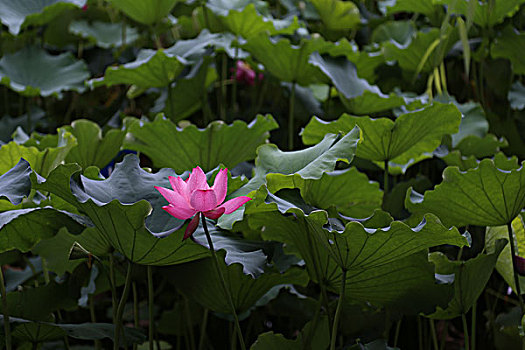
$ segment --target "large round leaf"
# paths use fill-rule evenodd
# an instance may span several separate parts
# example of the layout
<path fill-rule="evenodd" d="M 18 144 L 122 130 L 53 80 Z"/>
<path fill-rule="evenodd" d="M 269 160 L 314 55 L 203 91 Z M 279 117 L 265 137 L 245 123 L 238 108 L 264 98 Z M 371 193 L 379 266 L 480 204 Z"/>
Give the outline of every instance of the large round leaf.
<path fill-rule="evenodd" d="M 343 233 L 331 231 L 324 227 L 328 222 L 327 212 L 323 211 L 313 211 L 307 215 L 294 204 L 271 195 L 267 198 L 260 198 L 255 199 L 248 204 L 245 211 L 245 218 L 251 228 L 264 229 L 261 234 L 264 239 L 273 240 L 285 243 L 286 251 L 295 254 L 304 260 L 311 279 L 319 283 L 325 283 L 328 288 L 334 292 L 338 291 L 341 281 L 342 267 L 347 268 L 347 295 L 351 298 L 376 304 L 402 308 L 408 312 L 417 312 L 425 309 L 432 313 L 436 304 L 440 304 L 448 301 L 444 292 L 447 287 L 434 285 L 434 269 L 427 259 L 427 247 L 445 243 L 465 245 L 466 241 L 455 229 L 449 230 L 441 225 L 436 217 L 431 215 L 414 230 L 401 222 L 393 222 L 390 227 L 371 231 L 356 222 L 348 223 Z M 430 301 L 427 293 L 440 296 Z M 339 249 L 334 240 L 342 244 Z M 267 190 L 261 189 L 262 194 Z"/>
<path fill-rule="evenodd" d="M 77 143 L 69 152 L 65 160 L 70 163 L 77 163 L 84 169 L 90 166 L 95 166 L 102 170 L 118 153 L 120 149 L 126 133 L 126 130 L 112 129 L 102 135 L 102 131 L 97 123 L 82 119 L 71 122 L 71 126 L 66 126 L 63 128 L 75 136 Z"/>
<path fill-rule="evenodd" d="M 434 151 L 440 144 L 443 135 L 457 133 L 461 118 L 461 114 L 455 106 L 451 104 L 435 103 L 420 110 L 403 114 L 394 121 L 387 118 L 372 119 L 368 117 L 357 117 L 344 114 L 335 122 L 325 122 L 315 117 L 308 123 L 302 134 L 304 144 L 312 144 L 320 141 L 326 133 L 346 133 L 357 125 L 362 130 L 363 140 L 357 150 L 356 155 L 361 158 L 379 162 L 388 161 L 395 165 L 400 165 L 406 168 L 418 161 L 431 156 L 430 152 Z"/>
<path fill-rule="evenodd" d="M 124 143 L 125 148 L 135 150 L 145 154 L 152 159 L 156 167 L 170 167 L 178 172 L 183 172 L 199 165 L 204 171 L 208 171 L 222 164 L 229 168 L 233 167 L 241 162 L 255 158 L 255 151 L 258 146 L 266 142 L 269 136 L 269 131 L 275 129 L 278 125 L 270 115 L 264 116 L 260 115 L 249 124 L 239 120 L 230 125 L 220 121 L 211 122 L 205 129 L 199 129 L 194 125 L 189 125 L 182 129 L 178 127 L 171 121 L 159 116 L 152 123 L 144 122 L 131 118 L 125 120 L 130 137 Z"/>
<path fill-rule="evenodd" d="M 51 55 L 44 50 L 34 46 L 30 46 L 11 54 L 4 55 L 0 61 L 0 83 L 9 87 L 15 91 L 27 96 L 55 96 L 60 97 L 62 91 L 68 91 L 72 90 L 80 92 L 85 90 L 84 82 L 89 76 L 87 65 L 82 61 L 76 59 L 69 53 L 65 53 L 55 56 Z"/>
<path fill-rule="evenodd" d="M 239 314 L 249 310 L 267 292 L 276 285 L 289 284 L 296 284 L 304 286 L 308 283 L 308 277 L 304 270 L 298 267 L 291 268 L 283 273 L 268 271 L 256 278 L 243 274 L 243 267 L 239 264 L 228 265 L 224 263 L 224 252 L 219 250 L 219 265 L 231 294 L 235 308 Z M 172 280 L 176 283 L 177 289 L 189 298 L 196 300 L 201 305 L 214 311 L 229 314 L 231 310 L 228 301 L 228 297 L 225 295 L 217 272 L 210 259 L 203 259 L 198 261 L 182 264 L 172 268 Z"/>
<path fill-rule="evenodd" d="M 323 173 L 320 179 L 303 179 L 299 174 L 295 174 L 293 178 L 293 183 L 286 181 L 278 174 L 271 173 L 266 176 L 269 191 L 274 192 L 284 188 L 299 188 L 301 196 L 307 203 L 321 209 L 327 209 L 334 205 L 341 214 L 353 217 L 364 218 L 372 215 L 375 209 L 380 209 L 382 201 L 383 195 L 378 183 L 370 181 L 366 175 L 360 172 L 354 167 L 346 170 Z"/>
<path fill-rule="evenodd" d="M 168 15 L 175 5 L 180 0 L 109 0 L 109 2 L 134 20 L 143 24 L 152 25 L 159 21 Z"/>
<path fill-rule="evenodd" d="M 15 35 L 19 34 L 21 28 L 30 25 L 42 25 L 50 22 L 63 11 L 69 8 L 81 7 L 85 5 L 88 0 L 19 0 L 15 1 L 7 0 L 0 0 L 0 20 L 8 27 L 10 32 Z"/>
<path fill-rule="evenodd" d="M 94 42 L 99 47 L 107 49 L 124 45 L 123 38 L 123 32 L 124 28 L 122 23 L 108 23 L 96 21 L 89 24 L 86 20 L 78 20 L 71 23 L 69 27 L 69 31 L 74 34 Z M 131 44 L 139 38 L 139 34 L 136 28 L 125 26 L 125 44 Z"/>
<path fill-rule="evenodd" d="M 331 81 L 341 95 L 342 101 L 350 112 L 358 114 L 369 114 L 387 110 L 404 105 L 406 99 L 393 93 L 389 95 L 384 95 L 377 86 L 371 85 L 364 79 L 359 78 L 357 74 L 356 66 L 345 58 L 340 58 L 322 57 L 319 53 L 315 52 L 309 57 L 309 63 L 319 68 Z"/>
<path fill-rule="evenodd" d="M 507 159 L 499 153 L 494 159 L 483 159 L 477 168 L 462 172 L 456 167 L 447 167 L 443 173 L 443 182 L 436 186 L 434 190 L 425 192 L 424 196 L 408 189 L 405 204 L 412 213 L 433 213 L 439 217 L 445 225 L 458 227 L 467 225 L 496 226 L 508 224 L 516 217 L 525 206 L 525 177 L 524 162 L 519 166 L 516 158 Z"/>

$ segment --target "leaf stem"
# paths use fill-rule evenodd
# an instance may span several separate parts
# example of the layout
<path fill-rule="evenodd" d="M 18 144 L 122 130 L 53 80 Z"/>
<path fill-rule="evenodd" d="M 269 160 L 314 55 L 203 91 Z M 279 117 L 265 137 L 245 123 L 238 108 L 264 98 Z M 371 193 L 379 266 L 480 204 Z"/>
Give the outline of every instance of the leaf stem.
<path fill-rule="evenodd" d="M 112 298 L 112 316 L 114 323 L 116 320 L 117 300 L 116 289 L 115 266 L 114 258 L 113 254 L 110 254 L 109 259 L 110 257 L 110 272 L 109 270 L 110 283 Z"/>
<path fill-rule="evenodd" d="M 389 167 L 388 160 L 384 160 L 384 195 L 388 194 L 389 190 Z"/>
<path fill-rule="evenodd" d="M 477 304 L 477 299 L 473 303 L 471 317 L 472 318 L 471 323 L 471 350 L 475 350 L 476 346 L 476 324 Z"/>
<path fill-rule="evenodd" d="M 118 350 L 119 348 L 121 331 L 123 331 L 122 322 L 124 307 L 128 298 L 131 284 L 131 279 L 132 269 L 133 265 L 132 262 L 128 261 L 128 267 L 124 287 L 123 293 L 117 308 L 115 324 L 114 343 L 113 349 Z"/>
<path fill-rule="evenodd" d="M 205 307 L 201 325 L 200 332 L 199 341 L 198 350 L 202 350 L 204 347 L 206 331 L 208 318 L 209 310 L 206 308 Z"/>
<path fill-rule="evenodd" d="M 394 342 L 393 347 L 396 348 L 397 346 L 400 331 L 402 322 L 402 317 L 397 321 L 394 338 Z"/>
<path fill-rule="evenodd" d="M 88 301 L 90 313 L 90 318 L 92 323 L 96 323 L 96 316 L 94 303 L 93 299 L 93 295 L 89 294 L 88 297 Z M 94 347 L 96 350 L 100 350 L 101 348 L 101 341 L 97 339 L 95 339 L 94 342 Z"/>
<path fill-rule="evenodd" d="M 461 316 L 463 325 L 464 335 L 465 350 L 470 350 L 470 343 L 468 330 L 468 326 L 465 313 L 462 313 Z"/>
<path fill-rule="evenodd" d="M 233 62 L 234 63 L 234 67 L 232 83 L 232 92 L 231 101 L 232 107 L 231 105 L 232 111 L 232 118 L 236 117 L 237 107 L 237 60 L 239 48 L 236 45 L 235 52 Z"/>
<path fill-rule="evenodd" d="M 153 275 L 152 266 L 148 264 L 147 269 L 148 295 L 148 313 L 149 317 L 148 334 L 148 340 L 149 350 L 154 350 L 154 300 L 153 279 Z"/>
<path fill-rule="evenodd" d="M 12 350 L 12 342 L 10 326 L 9 317 L 7 298 L 7 294 L 5 285 L 4 272 L 0 266 L 0 291 L 2 299 L 3 312 L 4 320 L 3 319 L 4 324 L 5 340 L 6 350 Z"/>
<path fill-rule="evenodd" d="M 288 146 L 289 150 L 293 150 L 294 142 L 294 116 L 295 96 L 296 82 L 292 82 L 292 86 L 290 96 L 289 107 L 288 128 Z"/>
<path fill-rule="evenodd" d="M 429 321 L 432 337 L 432 339 L 434 350 L 439 350 L 439 348 L 436 331 L 434 323 L 434 320 L 430 318 Z"/>
<path fill-rule="evenodd" d="M 135 329 L 139 329 L 139 311 L 138 294 L 137 289 L 136 282 L 132 282 L 132 286 L 133 304 L 134 324 Z M 138 348 L 138 344 L 133 344 L 133 350 L 137 350 Z"/>
<path fill-rule="evenodd" d="M 345 292 L 346 282 L 346 278 L 347 270 L 343 268 L 342 272 L 341 281 L 341 287 L 339 295 L 339 298 L 334 319 L 333 326 L 332 324 L 331 344 L 330 348 L 331 350 L 335 350 L 336 346 L 336 342 L 338 326 L 340 318 L 342 312 L 342 308 Z"/>
<path fill-rule="evenodd" d="M 514 243 L 514 237 L 512 231 L 512 224 L 510 221 L 508 224 L 507 222 L 507 227 L 511 252 L 511 257 L 515 286 L 516 290 L 515 291 L 517 295 L 518 299 L 520 303 L 521 313 L 523 314 L 525 311 L 525 307 L 521 293 L 521 291 L 519 279 L 519 275 L 515 265 L 516 265 L 515 262 L 514 258 L 516 254 Z"/>
<path fill-rule="evenodd" d="M 226 284 L 222 271 L 221 271 L 216 253 L 214 249 L 213 243 L 206 224 L 205 216 L 200 212 L 203 227 L 213 259 L 212 259 L 218 275 L 220 281 L 224 291 L 227 297 L 230 308 L 235 321 L 235 326 L 237 330 L 238 339 L 241 345 L 241 350 L 246 350 L 246 348 L 243 337 L 242 332 L 237 314 L 235 308 L 231 294 Z"/>

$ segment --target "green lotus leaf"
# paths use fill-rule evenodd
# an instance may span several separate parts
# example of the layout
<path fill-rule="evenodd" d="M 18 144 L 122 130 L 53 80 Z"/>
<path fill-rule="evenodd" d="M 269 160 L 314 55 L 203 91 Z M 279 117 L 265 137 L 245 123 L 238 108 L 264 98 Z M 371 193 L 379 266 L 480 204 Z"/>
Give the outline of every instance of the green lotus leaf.
<path fill-rule="evenodd" d="M 324 173 L 334 171 L 338 161 L 350 163 L 354 156 L 356 147 L 359 140 L 359 129 L 356 128 L 341 138 L 336 135 L 326 135 L 324 139 L 315 146 L 300 151 L 286 152 L 281 151 L 273 144 L 259 146 L 257 150 L 255 176 L 246 184 L 234 192 L 234 196 L 246 195 L 256 190 L 267 182 L 266 178 L 268 174 L 272 174 L 272 180 L 279 184 L 283 188 L 294 188 L 294 182 L 296 177 L 307 180 L 313 180 L 320 179 Z M 242 208 L 231 214 L 222 216 L 218 221 L 218 226 L 225 229 L 232 229 L 234 223 L 242 219 L 244 210 Z"/>
<path fill-rule="evenodd" d="M 435 103 L 422 109 L 404 114 L 398 117 L 395 122 L 387 118 L 372 119 L 368 117 L 358 117 L 344 114 L 335 122 L 324 122 L 316 117 L 312 118 L 302 133 L 302 139 L 305 144 L 312 144 L 320 141 L 326 133 L 346 133 L 357 125 L 361 130 L 363 139 L 357 150 L 356 156 L 366 159 L 379 162 L 389 161 L 392 165 L 403 165 L 405 168 L 423 159 L 432 156 L 427 152 L 432 152 L 440 145 L 443 135 L 457 133 L 462 116 L 454 105 Z"/>
<path fill-rule="evenodd" d="M 470 102 L 462 104 L 455 103 L 462 115 L 462 117 L 458 132 L 452 135 L 452 147 L 456 147 L 463 139 L 471 136 L 475 136 L 479 138 L 485 137 L 489 129 L 489 125 L 482 107 L 478 103 Z"/>
<path fill-rule="evenodd" d="M 115 331 L 113 324 L 103 323 L 86 323 L 78 324 L 56 323 L 37 321 L 33 321 L 16 317 L 10 317 L 9 322 L 14 328 L 12 335 L 16 339 L 24 341 L 37 343 L 47 341 L 58 340 L 63 339 L 66 335 L 72 338 L 84 340 L 94 340 L 108 338 L 113 340 Z M 124 327 L 123 335 L 127 344 L 141 344 L 147 337 L 140 331 L 134 328 Z M 3 323 L 3 315 L 0 315 L 0 319 Z"/>
<path fill-rule="evenodd" d="M 507 244 L 498 257 L 495 268 L 509 286 L 515 291 L 516 291 L 512 258 L 510 245 Z M 497 245 L 496 242 L 509 239 L 508 231 L 508 227 L 506 226 L 494 226 L 486 228 L 485 246 L 488 253 L 493 253 L 496 249 Z M 516 251 L 516 255 L 523 257 L 525 254 L 525 247 L 522 246 L 525 242 L 520 234 L 522 235 L 525 231 L 525 225 L 523 219 L 523 214 L 521 214 L 512 221 L 513 236 L 518 244 Z M 520 289 L 524 294 L 525 290 L 525 277 L 520 275 L 519 278 Z"/>
<path fill-rule="evenodd" d="M 16 165 L 4 174 L 0 176 L 0 198 L 6 198 L 13 204 L 17 205 L 21 203 L 23 198 L 27 197 L 29 195 L 31 188 L 31 184 L 29 176 L 32 170 L 28 162 L 21 158 Z"/>
<path fill-rule="evenodd" d="M 370 85 L 365 79 L 360 79 L 357 74 L 356 66 L 351 62 L 343 58 L 322 57 L 317 51 L 310 56 L 309 63 L 317 67 L 329 78 L 340 94 L 341 99 L 343 103 L 352 113 L 361 114 L 368 114 L 388 110 L 405 104 L 405 99 L 395 94 L 386 95 L 382 93 L 379 87 Z"/>
<path fill-rule="evenodd" d="M 88 227 L 77 240 L 82 246 L 94 253 L 105 254 L 109 245 L 133 262 L 146 265 L 171 265 L 191 261 L 209 256 L 209 249 L 190 240 L 182 241 L 183 232 L 181 228 L 184 221 L 172 217 L 161 209 L 167 202 L 153 186 L 170 187 L 168 176 L 177 176 L 172 169 L 162 169 L 154 175 L 141 169 L 136 155 L 127 155 L 122 163 L 117 164 L 110 177 L 104 180 L 93 180 L 80 176 L 82 186 L 71 180 L 71 176 L 79 172 L 80 168 L 75 164 L 61 165 L 51 173 L 47 179 L 32 176 L 33 186 L 37 189 L 50 192 L 60 197 L 78 209 L 92 220 L 94 227 Z M 255 274 L 260 273 L 259 261 L 266 259 L 260 248 L 227 236 L 209 223 L 211 233 L 217 243 L 217 249 L 224 248 L 227 252 L 227 262 L 231 264 L 240 261 L 246 269 L 246 273 Z M 193 236 L 199 241 L 203 241 L 201 228 Z"/>
<path fill-rule="evenodd" d="M 45 259 L 48 270 L 53 272 L 60 276 L 64 275 L 67 272 L 72 273 L 78 265 L 84 263 L 84 259 L 72 260 L 69 259 L 71 250 L 75 242 L 78 242 L 78 235 L 74 235 L 68 232 L 67 227 L 62 227 L 53 237 L 42 239 L 31 251 L 44 259 Z"/>
<path fill-rule="evenodd" d="M 11 34 L 16 35 L 20 33 L 21 29 L 30 25 L 42 25 L 50 22 L 66 9 L 77 8 L 84 6 L 88 0 L 19 0 L 15 1 L 3 0 L 0 3 L 0 19 L 4 25 L 8 27 Z"/>
<path fill-rule="evenodd" d="M 305 271 L 298 267 L 292 267 L 283 273 L 268 271 L 256 278 L 246 275 L 243 271 L 243 267 L 239 264 L 228 265 L 224 263 L 224 251 L 218 250 L 219 264 L 231 294 L 236 311 L 240 314 L 248 310 L 274 286 L 285 284 L 294 284 L 305 286 L 309 280 Z M 194 300 L 203 306 L 215 311 L 227 314 L 232 313 L 227 297 L 224 293 L 221 283 L 211 260 L 207 259 L 200 260 L 176 266 L 171 268 L 173 279 L 176 283 L 177 289 L 189 298 Z"/>
<path fill-rule="evenodd" d="M 487 134 L 485 137 L 481 138 L 477 136 L 473 135 L 468 136 L 461 140 L 454 150 L 444 155 L 437 155 L 446 162 L 448 166 L 457 166 L 460 170 L 464 171 L 468 169 L 477 167 L 479 163 L 478 159 L 489 157 L 491 157 L 500 152 L 500 149 L 509 146 L 505 139 L 499 139 L 495 136 L 491 134 Z"/>
<path fill-rule="evenodd" d="M 262 63 L 269 72 L 280 80 L 287 82 L 294 82 L 304 86 L 324 81 L 326 79 L 321 71 L 316 67 L 309 63 L 309 57 L 314 51 L 324 52 L 330 47 L 336 45 L 321 38 L 307 40 L 303 39 L 298 46 L 292 45 L 290 41 L 286 39 L 282 39 L 275 41 L 265 34 L 249 38 L 248 42 L 241 47 L 245 49 L 257 60 Z"/>
<path fill-rule="evenodd" d="M 266 183 L 266 175 L 273 174 L 273 179 L 279 181 L 281 188 L 293 188 L 296 176 L 300 176 L 303 179 L 319 179 L 326 172 L 334 171 L 337 161 L 352 162 L 359 139 L 360 133 L 359 128 L 354 128 L 346 135 L 342 137 L 331 134 L 325 136 L 321 142 L 314 146 L 300 151 L 284 152 L 278 149 L 275 145 L 271 144 L 262 146 L 257 149 L 257 153 L 255 175 L 248 183 L 236 192 L 238 194 L 246 194 Z"/>
<path fill-rule="evenodd" d="M 182 129 L 177 127 L 174 123 L 159 115 L 153 122 L 143 122 L 133 118 L 126 118 L 125 123 L 130 136 L 124 143 L 125 148 L 138 151 L 147 155 L 153 162 L 156 167 L 170 167 L 180 173 L 199 165 L 204 171 L 208 171 L 222 164 L 230 169 L 241 162 L 255 158 L 255 151 L 258 146 L 266 142 L 269 136 L 269 132 L 279 126 L 270 115 L 264 116 L 260 115 L 249 124 L 238 120 L 229 125 L 221 121 L 215 121 L 211 123 L 204 129 L 199 129 L 194 125 L 190 125 Z M 240 143 L 244 147 L 239 147 Z"/>
<path fill-rule="evenodd" d="M 355 29 L 359 26 L 361 18 L 360 17 L 360 13 L 358 8 L 354 3 L 345 1 L 317 0 L 311 0 L 312 3 L 316 9 L 324 25 L 328 30 L 335 31 L 345 31 Z"/>
<path fill-rule="evenodd" d="M 521 4 L 525 2 L 524 0 L 496 0 L 489 2 L 475 2 L 471 3 L 470 1 L 462 0 L 458 1 L 450 0 L 433 0 L 436 4 L 443 5 L 448 5 L 450 14 L 451 13 L 461 14 L 467 16 L 472 16 L 473 22 L 482 27 L 492 27 L 504 21 L 505 18 L 513 16 L 519 9 Z M 473 11 L 473 15 L 469 14 Z"/>
<path fill-rule="evenodd" d="M 133 196 L 144 191 L 148 182 L 150 182 L 149 197 L 154 196 L 153 184 L 167 187 L 168 168 L 160 173 L 143 178 L 141 184 L 128 183 L 143 189 L 137 192 L 119 190 L 115 188 L 110 193 L 102 193 L 107 187 L 98 188 L 84 177 L 83 182 L 92 186 L 92 190 L 86 193 L 72 181 L 73 188 L 70 187 L 70 179 L 72 175 L 80 171 L 80 167 L 74 163 L 60 166 L 50 173 L 47 179 L 39 178 L 32 176 L 32 183 L 36 189 L 50 192 L 62 198 L 93 220 L 94 227 L 90 228 L 91 234 L 96 236 L 103 246 L 111 246 L 133 262 L 141 264 L 168 265 L 205 257 L 209 254 L 206 249 L 196 244 L 181 241 L 181 234 L 173 234 L 165 238 L 156 238 L 145 224 L 146 218 L 152 213 L 152 206 L 147 200 L 141 200 L 135 203 Z M 180 226 L 180 222 L 173 218 L 173 221 L 155 222 L 155 229 L 174 232 Z M 117 199 L 113 199 L 108 203 L 104 203 L 90 196 L 91 191 L 98 191 L 92 195 L 99 196 L 104 195 L 109 198 L 119 195 L 133 200 L 133 204 L 129 203 L 123 204 Z M 176 175 L 173 171 L 170 175 Z M 139 167 L 139 177 L 141 171 Z"/>
<path fill-rule="evenodd" d="M 520 49 L 525 43 L 525 32 L 519 32 L 511 27 L 507 27 L 503 30 L 501 35 L 497 37 L 491 47 L 491 56 L 494 58 L 502 58 L 510 60 L 514 74 L 525 74 L 525 60 Z"/>
<path fill-rule="evenodd" d="M 80 119 L 71 123 L 71 126 L 66 126 L 62 128 L 70 133 L 77 139 L 77 145 L 71 148 L 66 158 L 67 163 L 78 163 L 84 170 L 90 166 L 95 166 L 101 169 L 110 163 L 113 158 L 117 156 L 123 142 L 126 132 L 125 130 L 113 129 L 109 130 L 103 135 L 101 130 L 97 123 L 88 120 Z"/>
<path fill-rule="evenodd" d="M 19 162 L 20 158 L 25 159 L 30 164 L 31 168 L 39 174 L 46 176 L 52 170 L 62 163 L 71 149 L 77 144 L 75 137 L 70 133 L 60 128 L 57 135 L 44 135 L 34 134 L 21 145 L 13 141 L 0 147 L 0 174 L 6 173 L 12 167 Z"/>
<path fill-rule="evenodd" d="M 109 0 L 110 3 L 117 8 L 122 11 L 128 16 L 137 22 L 148 25 L 152 25 L 161 20 L 168 15 L 179 0 Z"/>
<path fill-rule="evenodd" d="M 269 191 L 273 193 L 284 188 L 296 188 L 300 190 L 301 196 L 307 203 L 321 209 L 327 209 L 333 206 L 342 214 L 356 218 L 364 218 L 369 216 L 377 209 L 381 208 L 383 194 L 377 182 L 371 182 L 365 174 L 360 172 L 354 167 L 346 170 L 329 172 L 323 173 L 320 179 L 304 179 L 298 174 L 294 174 L 292 183 L 278 174 L 272 173 L 268 174 L 266 178 Z"/>
<path fill-rule="evenodd" d="M 0 120 L 0 124 L 2 127 L 0 130 L 0 146 L 2 141 L 7 142 L 12 139 L 12 135 L 15 130 L 19 127 L 28 132 L 32 132 L 38 124 L 40 124 L 46 113 L 41 109 L 37 107 L 30 107 L 27 113 L 17 117 L 12 118 L 5 114 Z"/>
<path fill-rule="evenodd" d="M 168 90 L 162 94 L 154 108 L 149 111 L 153 113 L 163 112 L 171 121 L 176 122 L 189 117 L 193 113 L 202 108 L 203 104 L 203 97 L 207 92 L 208 88 L 217 80 L 218 76 L 216 70 L 208 64 L 203 63 L 194 66 L 188 75 L 182 78 L 177 79 L 176 82 L 167 88 Z"/>
<path fill-rule="evenodd" d="M 407 72 L 416 72 L 424 58 L 428 56 L 421 67 L 421 72 L 431 72 L 435 67 L 439 66 L 450 49 L 457 40 L 457 31 L 451 26 L 442 33 L 438 28 L 433 28 L 425 32 L 418 31 L 415 36 L 408 44 L 402 45 L 395 42 L 384 42 L 382 45 L 386 60 L 393 60 L 397 61 L 400 67 Z M 428 54 L 427 50 L 436 42 L 440 43 Z"/>
<path fill-rule="evenodd" d="M 212 4 L 206 5 L 219 16 L 220 21 L 228 31 L 238 36 L 248 39 L 262 33 L 269 35 L 284 34 L 292 34 L 300 27 L 296 17 L 289 21 L 281 20 L 276 20 L 268 16 L 262 16 L 257 12 L 255 4 L 251 3 L 242 8 L 236 9 L 231 8 L 225 14 L 225 10 L 218 10 L 217 7 Z"/>
<path fill-rule="evenodd" d="M 207 29 L 203 29 L 196 38 L 185 40 L 180 40 L 170 47 L 165 49 L 166 53 L 172 56 L 178 56 L 183 58 L 192 63 L 196 63 L 202 60 L 203 56 L 207 55 L 207 47 L 215 47 L 216 50 L 219 49 L 225 50 L 228 54 L 232 54 L 235 50 L 232 45 L 234 38 L 232 34 L 226 33 L 210 33 Z"/>
<path fill-rule="evenodd" d="M 69 26 L 69 30 L 71 33 L 94 42 L 99 47 L 106 49 L 117 47 L 134 43 L 139 37 L 138 29 L 128 26 L 125 27 L 125 43 L 122 41 L 123 37 L 123 23 L 108 23 L 96 21 L 90 23 L 85 20 L 72 21 Z"/>
<path fill-rule="evenodd" d="M 188 62 L 180 56 L 170 54 L 165 50 L 162 49 L 158 50 L 144 49 L 139 52 L 136 60 L 120 66 L 107 67 L 104 77 L 90 80 L 88 84 L 92 87 L 109 86 L 123 84 L 135 85 L 143 89 L 154 87 L 167 87 L 182 72 Z"/>
<path fill-rule="evenodd" d="M 84 82 L 89 76 L 87 66 L 83 61 L 75 59 L 70 53 L 65 53 L 55 56 L 51 55 L 46 51 L 40 48 L 34 46 L 30 46 L 11 54 L 5 54 L 0 60 L 0 83 L 25 96 L 55 96 L 61 98 L 61 91 L 72 91 L 83 92 L 85 89 Z"/>
<path fill-rule="evenodd" d="M 452 319 L 467 313 L 480 296 L 492 274 L 496 262 L 507 242 L 503 240 L 498 240 L 495 245 L 495 251 L 489 254 L 481 253 L 476 257 L 467 261 L 450 261 L 442 252 L 434 252 L 430 254 L 430 259 L 436 266 L 436 273 L 447 275 L 454 274 L 454 297 L 445 309 L 438 308 L 435 312 L 427 317 L 438 319 Z"/>
<path fill-rule="evenodd" d="M 386 41 L 392 41 L 397 43 L 400 45 L 406 45 L 411 41 L 413 37 L 416 32 L 415 25 L 413 21 L 389 21 L 380 25 L 372 31 L 371 41 L 373 42 L 380 43 Z"/>
<path fill-rule="evenodd" d="M 397 0 L 392 3 L 392 5 L 387 7 L 387 14 L 394 14 L 402 12 L 416 13 L 420 13 L 430 17 L 434 16 L 437 10 L 437 6 L 435 4 L 436 0 Z"/>
<path fill-rule="evenodd" d="M 339 290 L 342 271 L 341 266 L 348 268 L 347 277 L 347 296 L 353 299 L 402 309 L 408 312 L 417 312 L 423 309 L 433 311 L 436 304 L 440 304 L 448 301 L 444 292 L 448 287 L 435 285 L 433 267 L 427 260 L 427 247 L 446 243 L 463 245 L 467 243 L 455 229 L 449 230 L 442 226 L 434 215 L 427 216 L 417 229 L 413 229 L 400 222 L 393 222 L 390 227 L 376 230 L 368 230 L 355 221 L 347 225 L 343 234 L 323 228 L 328 222 L 327 212 L 318 210 L 306 214 L 294 204 L 269 194 L 268 198 L 260 200 L 255 199 L 247 204 L 244 218 L 252 229 L 264 229 L 261 233 L 263 239 L 285 243 L 285 251 L 298 256 L 304 260 L 311 279 L 316 282 L 323 281 L 329 289 L 335 292 Z M 351 237 L 353 243 L 338 250 L 337 245 L 332 245 L 327 239 L 341 243 Z M 430 301 L 426 292 L 440 295 Z M 267 191 L 262 187 L 259 192 Z"/>
<path fill-rule="evenodd" d="M 329 332 L 329 323 L 327 317 L 323 317 L 319 321 L 315 330 L 312 331 L 313 321 L 308 322 L 303 329 L 294 340 L 288 339 L 281 334 L 276 334 L 272 332 L 268 332 L 260 334 L 255 342 L 250 349 L 253 350 L 270 350 L 274 349 L 289 350 L 299 350 L 307 348 L 316 349 L 324 349 L 328 348 L 330 339 Z"/>
<path fill-rule="evenodd" d="M 462 172 L 456 167 L 447 167 L 443 173 L 443 182 L 435 187 L 433 191 L 426 191 L 424 196 L 409 190 L 405 202 L 406 207 L 413 213 L 433 213 L 439 217 L 445 225 L 458 227 L 467 225 L 494 226 L 504 225 L 511 222 L 520 212 L 525 205 L 525 171 L 522 163 L 520 167 L 516 158 L 507 159 L 504 155 L 499 154 L 493 159 L 483 159 L 477 168 Z"/>
<path fill-rule="evenodd" d="M 522 85 L 521 82 L 517 81 L 512 84 L 512 86 L 508 94 L 508 99 L 511 105 L 512 109 L 519 110 L 523 110 L 525 107 L 525 86 Z"/>
<path fill-rule="evenodd" d="M 17 209 L 1 212 L 0 215 L 0 251 L 3 252 L 13 249 L 17 249 L 23 252 L 29 251 L 42 239 L 53 237 L 58 232 L 60 228 L 65 227 L 71 232 L 77 234 L 81 232 L 84 225 L 91 224 L 87 218 L 49 207 L 39 208 Z"/>

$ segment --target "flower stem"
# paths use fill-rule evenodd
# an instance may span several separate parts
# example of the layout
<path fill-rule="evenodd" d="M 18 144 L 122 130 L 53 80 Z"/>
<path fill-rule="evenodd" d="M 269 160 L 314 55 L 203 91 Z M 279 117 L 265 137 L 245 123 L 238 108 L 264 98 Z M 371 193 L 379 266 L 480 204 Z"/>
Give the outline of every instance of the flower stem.
<path fill-rule="evenodd" d="M 235 308 L 231 294 L 225 280 L 222 272 L 220 268 L 217 256 L 214 248 L 213 243 L 206 224 L 205 216 L 200 212 L 203 227 L 213 259 L 212 259 L 218 275 L 220 281 L 228 300 L 235 323 L 236 328 L 238 337 L 242 350 L 246 350 L 246 348 L 243 337 L 242 332 L 237 314 Z"/>
<path fill-rule="evenodd" d="M 515 286 L 516 290 L 515 291 L 517 295 L 518 299 L 520 303 L 521 313 L 523 314 L 525 311 L 525 307 L 521 293 L 521 290 L 519 280 L 519 276 L 518 272 L 516 268 L 514 259 L 516 252 L 515 253 L 514 239 L 512 231 L 512 224 L 510 221 L 507 225 L 509 240 L 511 251 L 511 258 L 513 270 Z"/>
<path fill-rule="evenodd" d="M 339 298 L 337 306 L 333 324 L 332 326 L 331 343 L 330 350 L 335 350 L 336 346 L 336 342 L 338 326 L 340 317 L 342 311 L 342 307 L 345 293 L 346 281 L 346 276 L 347 270 L 343 269 L 341 280 L 341 287 L 339 295 Z"/>
<path fill-rule="evenodd" d="M 153 281 L 153 277 L 152 266 L 148 265 L 147 268 L 148 293 L 148 311 L 149 317 L 148 336 L 148 340 L 149 350 L 154 350 L 154 300 Z"/>
<path fill-rule="evenodd" d="M 123 293 L 117 308 L 115 323 L 114 343 L 113 350 L 119 350 L 121 330 L 123 333 L 122 320 L 124 309 L 125 304 L 128 298 L 131 284 L 132 262 L 128 262 L 128 267 L 124 287 Z"/>
<path fill-rule="evenodd" d="M 288 146 L 289 150 L 293 150 L 295 133 L 294 132 L 294 115 L 295 95 L 296 83 L 292 82 L 291 92 L 290 96 L 289 107 L 288 128 Z"/>
<path fill-rule="evenodd" d="M 12 350 L 12 341 L 10 327 L 7 297 L 3 268 L 2 270 L 0 266 L 0 290 L 2 301 L 4 321 L 5 342 L 6 350 Z"/>

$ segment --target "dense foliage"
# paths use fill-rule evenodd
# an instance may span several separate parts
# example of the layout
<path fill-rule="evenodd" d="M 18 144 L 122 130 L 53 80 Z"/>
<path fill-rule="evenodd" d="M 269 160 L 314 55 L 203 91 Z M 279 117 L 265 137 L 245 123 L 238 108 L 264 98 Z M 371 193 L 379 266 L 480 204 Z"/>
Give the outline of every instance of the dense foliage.
<path fill-rule="evenodd" d="M 0 243 L 1 345 L 8 349 L 247 349 L 518 349 L 525 343 L 525 305 L 521 295 L 525 290 L 525 98 L 525 0 L 207 0 L 0 0 L 0 95 Z M 191 191 L 215 191 L 213 205 L 181 201 L 194 220 L 177 219 L 162 209 L 169 203 L 155 187 L 168 188 L 198 166 L 205 172 L 210 189 L 203 182 Z M 244 196 L 252 198 L 238 210 L 220 208 L 221 202 Z"/>

